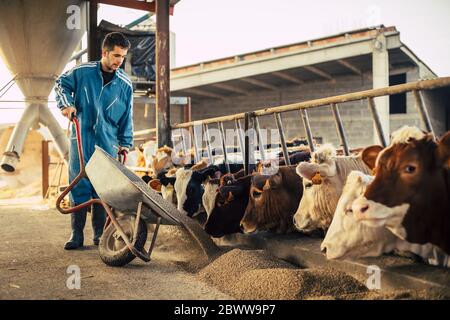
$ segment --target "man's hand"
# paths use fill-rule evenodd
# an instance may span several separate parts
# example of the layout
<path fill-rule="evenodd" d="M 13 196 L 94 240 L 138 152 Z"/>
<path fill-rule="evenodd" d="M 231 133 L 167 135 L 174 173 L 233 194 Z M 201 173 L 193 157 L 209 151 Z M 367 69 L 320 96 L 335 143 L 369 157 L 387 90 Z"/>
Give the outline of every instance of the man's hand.
<path fill-rule="evenodd" d="M 71 106 L 64 108 L 62 111 L 63 116 L 67 117 L 70 120 L 72 120 L 72 115 L 76 115 L 76 108 L 75 108 Z"/>

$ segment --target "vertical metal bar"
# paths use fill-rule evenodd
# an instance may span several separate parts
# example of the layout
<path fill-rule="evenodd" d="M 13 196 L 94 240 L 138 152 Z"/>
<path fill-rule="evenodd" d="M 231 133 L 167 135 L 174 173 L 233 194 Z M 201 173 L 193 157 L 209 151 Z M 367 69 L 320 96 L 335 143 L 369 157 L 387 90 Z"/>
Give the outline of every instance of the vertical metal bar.
<path fill-rule="evenodd" d="M 191 133 L 194 151 L 194 157 L 195 163 L 197 163 L 201 160 L 198 157 L 198 150 L 196 140 L 195 130 L 194 126 L 191 126 L 190 129 L 191 129 Z"/>
<path fill-rule="evenodd" d="M 99 59 L 100 46 L 97 37 L 97 15 L 98 5 L 97 1 L 93 0 L 89 2 L 89 11 L 88 16 L 89 14 L 88 35 L 88 61 L 95 61 Z"/>
<path fill-rule="evenodd" d="M 212 154 L 211 141 L 210 135 L 209 133 L 209 129 L 207 124 L 204 124 L 204 127 L 206 139 L 206 144 L 208 152 L 208 157 L 211 165 L 212 164 L 214 163 L 214 158 Z"/>
<path fill-rule="evenodd" d="M 285 164 L 287 165 L 291 165 L 291 164 L 287 147 L 284 132 L 284 130 L 280 113 L 275 113 L 275 118 L 279 134 L 280 138 L 281 145 L 283 153 L 285 160 Z"/>
<path fill-rule="evenodd" d="M 343 125 L 342 121 L 337 104 L 333 103 L 332 102 L 331 107 L 336 125 L 337 130 L 340 138 L 343 149 L 346 156 L 350 155 L 348 144 Z"/>
<path fill-rule="evenodd" d="M 182 148 L 182 150 L 185 156 L 187 155 L 187 151 L 188 151 L 185 141 L 184 134 L 183 134 L 185 130 L 182 128 L 179 129 L 181 142 Z"/>
<path fill-rule="evenodd" d="M 422 123 L 425 128 L 426 131 L 432 133 L 434 137 L 435 136 L 431 123 L 428 112 L 423 102 L 423 96 L 421 91 L 413 90 L 413 94 L 415 99 L 415 104 L 418 112 L 421 118 Z"/>
<path fill-rule="evenodd" d="M 184 115 L 184 122 L 191 122 L 192 115 L 191 112 L 191 97 L 188 97 L 187 100 L 188 102 L 186 106 L 185 104 Z"/>
<path fill-rule="evenodd" d="M 257 135 L 259 149 L 261 158 L 263 161 L 266 160 L 265 152 L 261 134 L 260 129 L 259 121 L 257 116 L 253 115 L 254 127 L 256 131 Z"/>
<path fill-rule="evenodd" d="M 42 144 L 42 195 L 44 199 L 46 195 L 49 187 L 49 162 L 50 164 L 49 157 L 49 146 L 48 148 L 49 141 L 43 139 Z"/>
<path fill-rule="evenodd" d="M 244 142 L 244 150 L 243 148 L 244 156 L 244 170 L 246 176 L 250 173 L 249 162 L 249 113 L 246 112 L 244 116 Z"/>
<path fill-rule="evenodd" d="M 384 134 L 380 119 L 376 109 L 375 103 L 373 98 L 368 98 L 368 106 L 372 116 L 380 143 L 384 147 L 388 146 L 387 145 Z"/>
<path fill-rule="evenodd" d="M 239 144 L 242 157 L 244 160 L 245 154 L 245 148 L 243 135 L 241 125 L 239 120 L 237 119 L 235 119 L 235 127 L 237 131 L 239 140 Z"/>
<path fill-rule="evenodd" d="M 310 152 L 314 152 L 315 150 L 315 148 L 312 133 L 308 115 L 306 109 L 302 109 L 300 110 L 302 121 L 303 122 L 307 138 L 310 150 Z"/>
<path fill-rule="evenodd" d="M 231 173 L 230 167 L 228 161 L 228 157 L 226 147 L 226 143 L 224 131 L 223 124 L 223 122 L 219 122 L 218 124 L 221 135 L 222 145 L 224 158 L 224 162 L 228 173 Z"/>
<path fill-rule="evenodd" d="M 171 146 L 170 135 L 170 99 L 169 95 L 170 89 L 169 74 L 170 70 L 169 43 L 169 1 L 165 0 L 156 0 L 156 82 L 156 101 L 157 139 L 158 147 L 161 147 L 165 145 Z"/>
<path fill-rule="evenodd" d="M 197 161 L 201 161 L 202 157 L 202 142 L 203 134 L 202 136 L 203 125 L 200 121 L 198 124 L 194 124 L 193 131 L 194 132 L 195 132 L 194 138 L 194 142 L 195 150 L 197 158 Z"/>

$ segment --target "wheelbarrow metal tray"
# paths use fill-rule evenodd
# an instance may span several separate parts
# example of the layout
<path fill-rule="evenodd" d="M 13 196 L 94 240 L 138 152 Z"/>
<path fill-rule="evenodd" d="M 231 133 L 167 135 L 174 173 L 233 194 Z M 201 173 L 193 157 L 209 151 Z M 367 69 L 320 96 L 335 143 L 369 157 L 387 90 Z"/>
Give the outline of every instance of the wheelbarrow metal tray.
<path fill-rule="evenodd" d="M 163 224 L 181 225 L 178 218 L 179 214 L 176 208 L 148 186 L 142 179 L 119 162 L 98 146 L 95 146 L 95 151 L 86 166 L 85 170 L 90 181 L 101 200 L 105 201 L 109 205 L 123 213 L 128 214 L 136 214 L 138 203 L 142 202 L 147 205 L 142 207 L 142 215 L 147 220 L 156 221 L 155 214 L 161 217 Z"/>

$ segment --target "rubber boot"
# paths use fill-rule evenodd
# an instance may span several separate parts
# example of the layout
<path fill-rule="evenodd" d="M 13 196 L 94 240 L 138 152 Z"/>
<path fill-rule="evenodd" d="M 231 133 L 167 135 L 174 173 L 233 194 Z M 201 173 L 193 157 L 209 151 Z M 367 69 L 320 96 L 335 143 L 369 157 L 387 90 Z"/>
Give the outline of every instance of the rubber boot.
<path fill-rule="evenodd" d="M 63 249 L 70 250 L 79 248 L 83 246 L 84 239 L 83 230 L 85 225 L 87 212 L 87 208 L 85 208 L 71 214 L 71 224 L 72 232 L 71 237 L 68 242 L 67 241 Z"/>
<path fill-rule="evenodd" d="M 92 213 L 92 227 L 94 234 L 94 236 L 93 241 L 94 245 L 98 245 L 103 232 L 104 227 L 106 220 L 106 214 L 105 210 L 102 206 L 98 204 L 94 204 L 93 206 Z"/>

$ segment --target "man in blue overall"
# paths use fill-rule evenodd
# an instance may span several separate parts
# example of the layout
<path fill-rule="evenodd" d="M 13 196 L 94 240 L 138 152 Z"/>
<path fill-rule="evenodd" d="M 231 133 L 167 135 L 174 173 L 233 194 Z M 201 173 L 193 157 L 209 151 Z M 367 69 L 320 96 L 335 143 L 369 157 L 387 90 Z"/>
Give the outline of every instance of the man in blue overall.
<path fill-rule="evenodd" d="M 96 144 L 114 157 L 119 153 L 127 152 L 132 145 L 133 135 L 133 92 L 131 80 L 120 67 L 130 47 L 130 42 L 119 31 L 107 34 L 102 44 L 102 59 L 98 61 L 83 63 L 63 74 L 56 80 L 55 88 L 57 104 L 63 115 L 70 119 L 75 113 L 80 123 L 84 163 L 87 163 L 94 152 Z M 71 224 L 72 232 L 70 240 L 66 243 L 64 248 L 68 250 L 83 247 L 84 238 L 83 231 L 86 221 L 87 207 L 77 212 L 71 214 Z M 70 193 L 70 201 L 72 206 L 80 204 L 98 196 L 89 181 L 83 178 Z M 92 211 L 92 225 L 94 233 L 93 243 L 97 246 L 102 235 L 106 217 L 104 209 L 99 205 L 94 205 Z M 70 145 L 69 168 L 69 182 L 73 181 L 80 171 L 75 129 L 72 125 Z M 110 183 L 108 180 L 103 183 Z"/>

